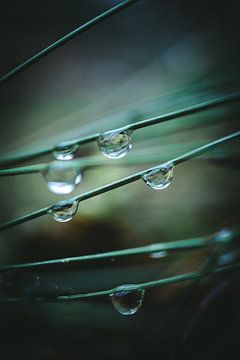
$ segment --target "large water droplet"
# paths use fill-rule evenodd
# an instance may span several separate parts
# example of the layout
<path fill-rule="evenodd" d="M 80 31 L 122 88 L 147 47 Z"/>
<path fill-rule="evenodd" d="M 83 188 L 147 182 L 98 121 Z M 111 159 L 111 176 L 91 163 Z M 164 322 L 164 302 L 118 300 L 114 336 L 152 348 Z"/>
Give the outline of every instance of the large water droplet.
<path fill-rule="evenodd" d="M 56 194 L 67 194 L 71 193 L 80 182 L 82 177 L 81 175 L 80 168 L 74 164 L 64 161 L 54 161 L 49 163 L 47 167 L 43 172 L 43 176 L 47 183 L 49 190 Z"/>
<path fill-rule="evenodd" d="M 109 158 L 116 159 L 118 159 L 123 157 L 129 152 L 132 147 L 132 131 L 128 130 L 122 131 L 117 130 L 119 131 L 112 131 L 106 132 L 100 135 L 97 141 L 98 142 L 98 146 L 102 154 Z"/>
<path fill-rule="evenodd" d="M 73 159 L 75 154 L 78 150 L 80 145 L 76 144 L 60 143 L 62 144 L 57 145 L 54 150 L 53 153 L 54 157 L 58 160 L 69 160 Z"/>
<path fill-rule="evenodd" d="M 150 171 L 147 173 L 143 175 L 143 179 L 146 183 L 149 186 L 154 189 L 159 190 L 167 188 L 170 184 L 173 177 L 173 165 L 171 164 L 165 164 L 165 165 L 158 168 Z"/>
<path fill-rule="evenodd" d="M 60 203 L 54 204 L 48 212 L 52 217 L 55 220 L 59 222 L 65 222 L 69 221 L 73 218 L 76 213 L 78 209 L 79 202 L 77 201 L 61 201 Z"/>
<path fill-rule="evenodd" d="M 114 307 L 120 314 L 125 315 L 131 315 L 137 312 L 140 308 L 142 304 L 144 297 L 145 290 L 143 289 L 135 289 L 134 290 L 133 285 L 124 285 L 117 287 L 114 292 L 110 294 L 110 298 Z"/>

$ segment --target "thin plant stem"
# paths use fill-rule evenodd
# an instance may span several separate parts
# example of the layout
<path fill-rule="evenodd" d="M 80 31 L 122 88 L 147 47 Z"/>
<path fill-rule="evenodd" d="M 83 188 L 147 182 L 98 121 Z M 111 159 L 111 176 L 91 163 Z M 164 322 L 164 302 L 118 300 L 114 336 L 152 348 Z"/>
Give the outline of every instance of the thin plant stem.
<path fill-rule="evenodd" d="M 32 165 L 20 167 L 6 169 L 0 170 L 0 177 L 12 176 L 19 175 L 31 174 L 36 173 L 40 173 L 46 169 L 47 165 L 48 164 L 35 164 L 37 165 Z"/>
<path fill-rule="evenodd" d="M 58 295 L 54 298 L 50 299 L 47 297 L 37 297 L 34 299 L 28 299 L 24 297 L 16 298 L 10 298 L 4 297 L 0 298 L 0 302 L 2 303 L 31 301 L 38 302 L 67 302 L 80 301 L 78 300 L 93 298 L 101 296 L 108 296 L 119 290 L 117 287 L 115 288 L 107 289 L 105 290 L 67 295 Z M 202 273 L 198 271 L 191 272 L 173 276 L 157 280 L 130 285 L 128 285 L 128 290 L 136 290 L 169 285 L 182 282 L 194 280 L 202 277 Z M 210 272 L 204 274 L 204 276 L 209 276 L 209 275 L 232 271 L 236 271 L 240 269 L 240 265 L 238 262 L 237 264 L 215 268 Z"/>
<path fill-rule="evenodd" d="M 108 18 L 118 13 L 131 5 L 135 3 L 140 0 L 125 0 L 114 6 L 92 19 L 83 24 L 51 44 L 25 61 L 8 72 L 0 77 L 0 84 L 5 82 L 10 79 L 14 77 L 46 56 L 50 53 L 57 49 L 80 34 L 84 32 Z"/>
<path fill-rule="evenodd" d="M 71 168 L 77 168 L 83 170 L 89 169 L 102 166 L 133 166 L 141 164 L 147 164 L 153 162 L 166 160 L 166 154 L 165 156 L 161 153 L 157 153 L 153 154 L 151 153 L 147 154 L 142 152 L 138 152 L 133 155 L 129 155 L 128 157 L 121 159 L 110 161 L 106 159 L 102 159 L 96 156 L 71 160 L 66 161 L 64 160 L 55 160 L 56 161 L 65 163 Z M 42 173 L 47 170 L 48 166 L 55 161 L 54 161 L 48 163 L 36 164 L 12 168 L 0 169 L 0 177 L 4 177 L 11 176 L 31 174 Z"/>
<path fill-rule="evenodd" d="M 237 131 L 228 135 L 206 144 L 184 154 L 160 165 L 152 167 L 116 181 L 72 198 L 68 201 L 76 201 L 81 202 L 107 192 L 134 182 L 143 178 L 143 176 L 153 170 L 160 169 L 168 164 L 177 165 L 203 154 L 220 145 L 224 143 L 229 142 L 235 140 L 240 137 L 240 131 Z M 0 230 L 5 230 L 14 226 L 25 222 L 41 216 L 47 214 L 56 203 L 50 206 L 25 215 L 23 216 L 0 225 Z"/>
<path fill-rule="evenodd" d="M 163 251 L 173 251 L 190 249 L 201 248 L 209 244 L 210 237 L 200 237 L 186 240 L 182 240 L 163 243 L 157 243 L 145 246 L 134 248 L 127 249 L 94 254 L 79 256 L 56 259 L 47 260 L 18 264 L 8 265 L 0 267 L 0 272 L 8 270 L 27 269 L 46 267 L 65 264 L 76 264 L 88 261 L 103 259 L 114 258 L 136 255 L 145 254 L 150 254 Z"/>
<path fill-rule="evenodd" d="M 189 160 L 197 156 L 199 156 L 205 153 L 210 151 L 211 149 L 216 147 L 226 142 L 229 142 L 236 139 L 240 136 L 240 131 L 238 131 L 223 137 L 211 142 L 201 146 L 188 152 L 183 155 L 176 158 L 172 160 L 173 165 L 177 165 L 181 163 Z"/>
<path fill-rule="evenodd" d="M 203 111 L 222 105 L 230 103 L 240 101 L 240 91 L 230 94 L 216 97 L 212 99 L 191 106 L 185 107 L 181 109 L 141 121 L 130 124 L 124 127 L 113 130 L 111 131 L 120 131 L 131 130 L 133 131 L 145 127 L 151 126 L 160 123 L 168 121 L 173 120 L 186 116 L 195 114 L 199 112 Z M 14 163 L 22 161 L 30 160 L 38 157 L 52 153 L 54 150 L 60 146 L 65 146 L 80 145 L 92 142 L 97 140 L 102 133 L 96 133 L 94 134 L 69 141 L 66 141 L 57 145 L 44 147 L 39 150 L 35 150 L 27 151 L 22 153 L 5 156 L 0 157 L 0 165 L 5 165 Z"/>
<path fill-rule="evenodd" d="M 219 252 L 213 251 L 211 255 L 205 260 L 198 271 L 199 276 L 193 279 L 189 286 L 183 289 L 183 291 L 180 295 L 178 301 L 174 305 L 174 307 L 169 310 L 165 315 L 165 319 L 158 328 L 154 335 L 151 339 L 152 342 L 155 342 L 156 338 L 162 333 L 161 340 L 165 337 L 167 333 L 167 328 L 170 327 L 174 318 L 181 313 L 181 309 L 199 284 L 201 280 L 212 273 L 216 266 L 216 262 L 220 254 Z M 223 252 L 226 249 L 223 245 L 218 248 Z M 214 240 L 214 234 L 211 240 Z"/>

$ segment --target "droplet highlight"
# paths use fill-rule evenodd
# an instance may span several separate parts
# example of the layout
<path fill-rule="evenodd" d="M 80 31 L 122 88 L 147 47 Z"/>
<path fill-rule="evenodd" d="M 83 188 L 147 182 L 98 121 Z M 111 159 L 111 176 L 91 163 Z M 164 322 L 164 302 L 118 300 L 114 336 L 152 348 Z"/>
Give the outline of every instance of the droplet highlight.
<path fill-rule="evenodd" d="M 79 149 L 79 145 L 77 144 L 71 144 L 63 143 L 56 146 L 53 152 L 55 159 L 60 160 L 71 160 L 74 158 L 75 154 L 78 150 Z"/>
<path fill-rule="evenodd" d="M 107 157 L 113 159 L 117 159 L 122 158 L 129 152 L 132 147 L 132 131 L 130 130 L 121 131 L 117 130 L 119 131 L 112 131 L 106 132 L 100 135 L 97 141 L 98 145 L 99 148 L 102 154 Z"/>
<path fill-rule="evenodd" d="M 234 233 L 231 229 L 225 228 L 224 228 L 217 233 L 214 238 L 214 243 L 219 244 L 217 245 L 222 245 L 229 244 L 232 240 L 234 237 Z"/>
<path fill-rule="evenodd" d="M 61 201 L 60 203 L 54 204 L 48 212 L 52 217 L 55 221 L 62 222 L 67 222 L 71 220 L 77 212 L 79 203 L 78 201 Z"/>
<path fill-rule="evenodd" d="M 163 258 L 167 256 L 168 255 L 167 251 L 157 251 L 159 252 L 154 252 L 149 255 L 151 257 L 149 258 L 156 259 Z"/>
<path fill-rule="evenodd" d="M 132 315 L 136 313 L 141 307 L 143 302 L 145 291 L 144 289 L 135 289 L 134 290 L 133 285 L 124 285 L 117 287 L 114 292 L 110 294 L 110 298 L 113 305 L 117 312 L 118 312 L 123 315 Z"/>
<path fill-rule="evenodd" d="M 80 182 L 82 178 L 81 171 L 79 167 L 74 164 L 64 161 L 54 161 L 49 163 L 46 169 L 44 170 L 43 175 L 44 178 L 47 183 L 49 190 L 56 194 L 68 194 L 74 191 L 76 187 Z"/>
<path fill-rule="evenodd" d="M 220 266 L 224 266 L 229 265 L 237 261 L 239 254 L 240 253 L 236 250 L 232 250 L 234 251 L 223 253 L 225 254 L 220 255 L 217 259 L 217 265 Z"/>
<path fill-rule="evenodd" d="M 217 260 L 216 258 L 217 265 L 222 266 L 229 265 L 237 261 L 237 260 L 239 256 L 238 244 L 236 242 L 236 233 L 233 229 L 225 228 L 216 233 L 213 239 L 211 250 L 217 255 Z"/>
<path fill-rule="evenodd" d="M 172 180 L 173 176 L 173 164 L 167 164 L 165 165 L 160 167 L 156 169 L 154 169 L 143 175 L 143 179 L 148 186 L 149 186 L 153 189 L 160 190 L 167 188 L 170 184 Z"/>

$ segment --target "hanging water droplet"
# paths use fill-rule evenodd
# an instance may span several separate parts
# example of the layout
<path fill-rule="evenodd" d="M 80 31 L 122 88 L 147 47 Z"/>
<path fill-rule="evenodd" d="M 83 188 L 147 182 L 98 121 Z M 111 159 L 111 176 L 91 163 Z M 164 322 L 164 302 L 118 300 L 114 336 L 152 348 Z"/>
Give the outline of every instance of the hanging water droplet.
<path fill-rule="evenodd" d="M 123 131 L 117 130 L 116 131 L 112 131 L 106 132 L 100 135 L 97 141 L 98 142 L 98 146 L 102 154 L 109 158 L 116 159 L 122 158 L 123 157 L 129 152 L 132 147 L 132 131 L 128 130 Z"/>
<path fill-rule="evenodd" d="M 224 228 L 214 235 L 211 249 L 217 256 L 216 263 L 217 261 L 217 265 L 221 266 L 228 265 L 235 262 L 238 258 L 239 254 L 238 247 L 238 243 L 236 243 L 236 236 L 237 232 L 232 229 L 226 228 Z"/>
<path fill-rule="evenodd" d="M 58 160 L 71 160 L 73 159 L 75 154 L 78 150 L 80 145 L 76 144 L 61 143 L 56 146 L 53 152 L 54 157 Z"/>
<path fill-rule="evenodd" d="M 165 165 L 158 168 L 150 171 L 147 173 L 143 175 L 143 179 L 146 183 L 149 186 L 154 189 L 159 190 L 167 188 L 170 184 L 173 177 L 173 164 L 165 164 Z"/>
<path fill-rule="evenodd" d="M 150 257 L 150 258 L 154 259 L 163 258 L 167 256 L 168 255 L 167 251 L 161 251 L 157 252 L 154 252 L 149 255 Z"/>
<path fill-rule="evenodd" d="M 69 221 L 73 218 L 76 213 L 78 209 L 79 202 L 77 201 L 61 201 L 60 203 L 54 204 L 48 212 L 52 217 L 55 220 L 59 222 L 65 222 Z"/>
<path fill-rule="evenodd" d="M 137 312 L 140 308 L 142 304 L 144 297 L 145 290 L 143 289 L 135 289 L 134 290 L 133 285 L 124 285 L 117 287 L 114 292 L 110 294 L 110 298 L 114 307 L 120 314 L 125 315 L 131 315 Z"/>
<path fill-rule="evenodd" d="M 64 161 L 54 161 L 49 163 L 47 167 L 43 172 L 43 176 L 47 183 L 49 190 L 56 194 L 67 194 L 71 193 L 80 182 L 82 177 L 81 175 L 80 168 L 75 164 Z"/>
<path fill-rule="evenodd" d="M 217 258 L 217 265 L 220 266 L 224 266 L 229 265 L 233 263 L 238 259 L 238 255 L 239 255 L 237 250 L 233 250 L 233 251 L 225 253 L 221 255 Z"/>
<path fill-rule="evenodd" d="M 230 230 L 232 229 L 225 228 L 221 230 L 215 235 L 214 239 L 214 243 L 219 244 L 227 244 L 231 242 L 234 236 L 234 231 Z"/>

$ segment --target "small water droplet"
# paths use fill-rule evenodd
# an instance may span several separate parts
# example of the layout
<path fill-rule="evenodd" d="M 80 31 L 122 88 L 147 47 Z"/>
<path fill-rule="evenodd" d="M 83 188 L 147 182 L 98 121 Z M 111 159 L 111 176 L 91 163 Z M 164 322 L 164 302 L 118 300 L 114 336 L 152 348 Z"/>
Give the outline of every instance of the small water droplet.
<path fill-rule="evenodd" d="M 159 252 L 154 252 L 150 254 L 150 258 L 155 259 L 166 257 L 168 255 L 167 251 L 157 251 Z"/>
<path fill-rule="evenodd" d="M 53 152 L 54 157 L 58 160 L 71 160 L 73 159 L 75 154 L 78 150 L 80 145 L 76 144 L 61 143 L 56 146 Z"/>
<path fill-rule="evenodd" d="M 81 172 L 79 167 L 74 164 L 64 161 L 54 161 L 49 163 L 47 167 L 43 172 L 43 176 L 45 180 L 50 191 L 56 194 L 67 194 L 71 193 L 80 182 L 82 177 Z"/>
<path fill-rule="evenodd" d="M 128 130 L 122 131 L 118 130 L 116 131 L 112 131 L 106 132 L 100 135 L 97 141 L 98 142 L 98 146 L 102 154 L 109 158 L 116 159 L 122 158 L 123 157 L 129 152 L 132 147 L 132 131 Z"/>
<path fill-rule="evenodd" d="M 225 253 L 219 256 L 217 260 L 217 264 L 220 266 L 224 266 L 229 265 L 233 263 L 237 260 L 238 256 L 238 252 L 234 250 L 233 251 Z"/>
<path fill-rule="evenodd" d="M 125 315 L 130 315 L 134 314 L 139 310 L 142 305 L 142 304 L 144 298 L 145 290 L 143 289 L 135 289 L 134 290 L 133 285 L 124 285 L 117 287 L 114 292 L 110 294 L 110 298 L 114 307 L 120 314 Z"/>
<path fill-rule="evenodd" d="M 79 203 L 78 201 L 62 201 L 58 203 L 53 205 L 49 211 L 48 211 L 50 215 L 51 215 L 53 219 L 59 222 L 67 222 L 71 220 L 77 212 Z"/>
<path fill-rule="evenodd" d="M 70 262 L 69 258 L 65 258 L 67 259 L 62 259 L 61 262 L 62 264 L 66 264 Z"/>
<path fill-rule="evenodd" d="M 236 233 L 233 229 L 225 228 L 217 232 L 213 238 L 211 249 L 217 255 L 217 265 L 221 266 L 228 265 L 235 262 L 237 259 L 239 255 L 238 249 L 238 245 L 236 242 Z"/>
<path fill-rule="evenodd" d="M 234 232 L 230 229 L 226 228 L 224 228 L 217 233 L 214 238 L 214 242 L 218 244 L 226 244 L 230 243 L 234 236 Z"/>
<path fill-rule="evenodd" d="M 165 164 L 165 165 L 158 168 L 150 171 L 147 173 L 143 175 L 143 179 L 146 183 L 149 186 L 154 189 L 159 190 L 167 188 L 170 184 L 173 177 L 173 165 L 171 164 Z"/>

